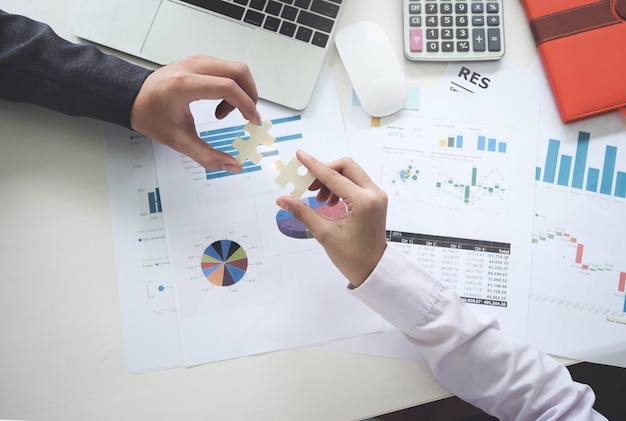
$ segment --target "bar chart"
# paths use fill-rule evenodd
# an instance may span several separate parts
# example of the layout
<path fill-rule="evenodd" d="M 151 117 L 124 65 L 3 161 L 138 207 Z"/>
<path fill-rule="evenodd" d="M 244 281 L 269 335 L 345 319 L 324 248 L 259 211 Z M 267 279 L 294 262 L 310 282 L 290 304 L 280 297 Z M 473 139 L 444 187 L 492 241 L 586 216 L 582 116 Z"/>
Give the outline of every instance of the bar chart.
<path fill-rule="evenodd" d="M 484 152 L 505 153 L 507 152 L 507 142 L 496 139 L 498 138 L 483 135 L 479 135 L 472 137 L 472 141 L 475 140 L 475 147 L 472 150 Z M 472 149 L 469 145 L 469 143 L 463 135 L 457 134 L 459 135 L 446 137 L 439 139 L 439 147 L 445 148 L 466 149 Z"/>
<path fill-rule="evenodd" d="M 605 145 L 602 166 L 593 167 L 588 165 L 588 160 L 590 153 L 591 132 L 579 131 L 576 146 L 575 156 L 561 153 L 561 140 L 549 139 L 544 167 L 536 167 L 535 181 L 606 195 L 610 195 L 620 198 L 626 198 L 626 172 L 616 170 L 617 165 L 618 147 L 610 145 Z"/>
<path fill-rule="evenodd" d="M 607 296 L 614 292 L 618 293 L 619 305 L 614 310 L 626 312 L 626 298 L 623 298 L 626 290 L 626 269 L 622 270 L 611 262 L 599 262 L 595 261 L 601 253 L 589 253 L 595 244 L 589 249 L 581 239 L 562 228 L 551 228 L 532 236 L 532 245 L 546 254 L 546 250 L 542 247 L 549 247 L 556 256 L 561 256 L 567 266 L 577 272 L 570 272 L 566 278 L 584 280 L 596 294 L 603 288 Z M 589 299 L 595 294 L 587 294 L 585 298 Z M 566 269 L 562 269 L 561 275 L 566 274 Z M 605 301 L 598 300 L 595 304 L 603 303 Z"/>
<path fill-rule="evenodd" d="M 504 177 L 499 170 L 490 170 L 486 175 L 482 175 L 479 181 L 479 168 L 475 166 L 471 166 L 471 175 L 464 175 L 461 181 L 456 177 L 445 174 L 441 174 L 441 179 L 435 182 L 435 189 L 438 194 L 447 194 L 455 197 L 460 200 L 465 204 L 470 204 L 487 197 L 501 197 L 505 195 L 506 191 L 504 184 Z"/>
<path fill-rule="evenodd" d="M 162 211 L 160 192 L 160 191 L 158 187 L 152 192 L 148 192 L 148 199 L 149 213 L 152 214 L 161 213 Z"/>
<path fill-rule="evenodd" d="M 233 141 L 238 137 L 248 141 L 249 137 L 244 130 L 245 125 L 238 125 L 236 126 L 204 131 L 199 134 L 201 139 L 215 149 L 226 153 L 232 156 L 236 156 L 239 152 L 232 146 Z M 272 134 L 277 131 L 285 131 L 287 128 L 287 133 L 283 133 L 279 136 L 275 136 L 275 142 L 278 143 L 301 139 L 303 136 L 299 127 L 292 127 L 287 123 L 298 123 L 301 119 L 300 114 L 271 120 L 272 125 Z M 236 174 L 221 170 L 206 170 L 206 178 L 207 180 L 236 175 Z M 262 170 L 262 165 L 246 160 L 242 166 L 243 168 L 241 174 L 256 172 Z M 259 151 L 263 157 L 276 156 L 280 153 L 277 149 L 270 149 L 259 146 L 264 149 Z"/>

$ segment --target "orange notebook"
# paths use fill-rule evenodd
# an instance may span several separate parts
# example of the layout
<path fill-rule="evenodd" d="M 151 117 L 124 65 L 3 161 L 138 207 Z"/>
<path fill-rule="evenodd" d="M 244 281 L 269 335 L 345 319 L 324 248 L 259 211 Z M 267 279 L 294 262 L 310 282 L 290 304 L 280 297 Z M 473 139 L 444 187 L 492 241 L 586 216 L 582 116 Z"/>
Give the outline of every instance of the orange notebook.
<path fill-rule="evenodd" d="M 565 123 L 617 109 L 626 113 L 626 0 L 522 0 L 538 50 L 562 120 Z"/>

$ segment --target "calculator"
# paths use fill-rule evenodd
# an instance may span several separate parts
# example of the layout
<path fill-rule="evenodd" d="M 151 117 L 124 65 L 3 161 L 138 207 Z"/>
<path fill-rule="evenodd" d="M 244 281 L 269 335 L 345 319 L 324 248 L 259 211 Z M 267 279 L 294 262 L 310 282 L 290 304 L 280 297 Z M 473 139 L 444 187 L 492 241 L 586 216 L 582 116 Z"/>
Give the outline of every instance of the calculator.
<path fill-rule="evenodd" d="M 417 61 L 458 61 L 495 60 L 499 59 L 504 55 L 505 49 L 503 23 L 503 0 L 403 0 L 403 7 L 404 51 L 407 59 Z"/>

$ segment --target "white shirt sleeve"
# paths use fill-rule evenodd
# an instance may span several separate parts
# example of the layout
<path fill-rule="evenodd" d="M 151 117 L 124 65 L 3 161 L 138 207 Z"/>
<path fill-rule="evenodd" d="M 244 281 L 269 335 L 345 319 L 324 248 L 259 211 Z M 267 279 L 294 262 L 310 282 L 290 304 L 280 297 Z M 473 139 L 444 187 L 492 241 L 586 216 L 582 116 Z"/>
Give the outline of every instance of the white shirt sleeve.
<path fill-rule="evenodd" d="M 419 350 L 442 385 L 459 397 L 501 420 L 606 420 L 603 416 L 592 409 L 596 397 L 590 387 L 573 381 L 567 369 L 546 354 L 502 333 L 495 318 L 475 312 L 435 278 L 393 247 L 387 247 L 382 259 L 367 280 L 359 288 L 350 289 L 351 293 L 402 331 Z"/>

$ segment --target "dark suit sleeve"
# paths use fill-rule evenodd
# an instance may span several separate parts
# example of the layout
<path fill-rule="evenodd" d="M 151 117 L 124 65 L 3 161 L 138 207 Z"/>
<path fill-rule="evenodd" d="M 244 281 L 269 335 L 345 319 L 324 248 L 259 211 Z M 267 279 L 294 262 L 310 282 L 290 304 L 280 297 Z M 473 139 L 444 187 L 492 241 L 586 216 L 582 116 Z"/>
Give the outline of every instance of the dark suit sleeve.
<path fill-rule="evenodd" d="M 94 46 L 75 44 L 61 38 L 48 26 L 25 17 L 8 14 L 0 9 L 0 97 L 9 101 L 33 103 L 71 115 L 90 117 L 118 124 L 130 128 L 130 115 L 132 106 L 139 89 L 151 71 L 102 52 Z"/>

